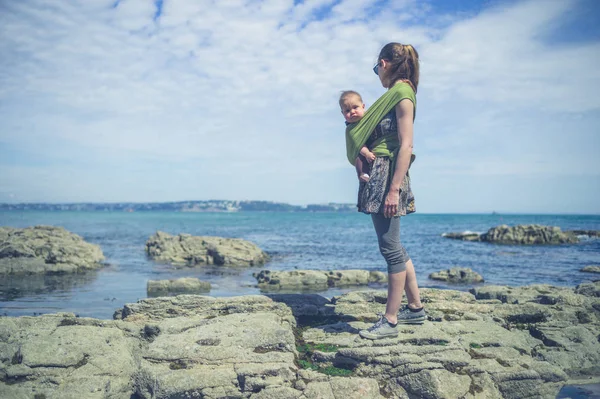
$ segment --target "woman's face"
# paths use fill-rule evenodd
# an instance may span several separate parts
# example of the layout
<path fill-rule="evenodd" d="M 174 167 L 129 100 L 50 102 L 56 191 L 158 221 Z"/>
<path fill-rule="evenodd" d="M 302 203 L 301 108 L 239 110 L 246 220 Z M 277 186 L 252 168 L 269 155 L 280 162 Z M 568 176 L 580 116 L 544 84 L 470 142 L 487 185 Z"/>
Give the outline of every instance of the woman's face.
<path fill-rule="evenodd" d="M 377 66 L 378 66 L 377 70 L 378 68 L 377 74 L 381 83 L 384 88 L 387 88 L 386 81 L 385 77 L 386 69 L 389 65 L 385 60 L 381 59 L 380 61 L 379 59 Z"/>

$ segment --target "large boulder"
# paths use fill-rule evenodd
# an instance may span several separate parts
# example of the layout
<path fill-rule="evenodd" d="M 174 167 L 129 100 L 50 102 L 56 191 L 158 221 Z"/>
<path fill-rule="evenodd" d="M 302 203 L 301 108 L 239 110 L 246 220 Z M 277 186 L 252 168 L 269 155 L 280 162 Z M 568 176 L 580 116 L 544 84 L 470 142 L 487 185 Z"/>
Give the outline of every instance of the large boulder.
<path fill-rule="evenodd" d="M 22 228 L 0 227 L 0 274 L 68 273 L 85 271 L 102 267 L 103 254 L 99 246 L 85 242 L 83 238 L 60 227 L 46 226 L 33 226 L 35 227 Z"/>
<path fill-rule="evenodd" d="M 260 288 L 267 290 L 322 290 L 332 287 L 343 287 L 367 285 L 371 283 L 383 283 L 387 282 L 387 274 L 378 271 L 356 270 L 342 270 L 328 271 L 308 270 L 278 271 L 262 270 L 261 272 L 254 274 Z"/>
<path fill-rule="evenodd" d="M 545 244 L 550 244 L 554 245 L 558 244 L 577 243 L 578 239 L 575 235 L 563 232 L 559 227 L 553 226 L 531 225 L 519 225 L 511 227 L 506 225 L 502 225 L 490 229 L 485 233 L 481 235 L 481 241 L 499 244 L 518 244 L 522 245 Z"/>
<path fill-rule="evenodd" d="M 205 236 L 194 236 L 187 234 L 180 234 L 175 236 L 159 231 L 155 235 L 151 236 L 146 243 L 146 252 L 151 258 L 178 266 L 214 265 L 223 266 L 256 266 L 264 264 L 268 259 L 268 255 L 253 243 L 245 240 L 228 238 Z"/>
<path fill-rule="evenodd" d="M 167 280 L 149 280 L 147 283 L 147 294 L 150 296 L 155 296 L 187 293 L 189 294 L 205 292 L 209 292 L 211 288 L 211 283 L 203 281 L 197 278 L 187 277 L 185 278 Z"/>
<path fill-rule="evenodd" d="M 483 277 L 481 275 L 469 268 L 461 267 L 454 267 L 452 268 L 432 273 L 429 276 L 430 279 L 441 281 L 445 281 L 451 283 L 461 284 L 480 283 L 484 281 Z"/>

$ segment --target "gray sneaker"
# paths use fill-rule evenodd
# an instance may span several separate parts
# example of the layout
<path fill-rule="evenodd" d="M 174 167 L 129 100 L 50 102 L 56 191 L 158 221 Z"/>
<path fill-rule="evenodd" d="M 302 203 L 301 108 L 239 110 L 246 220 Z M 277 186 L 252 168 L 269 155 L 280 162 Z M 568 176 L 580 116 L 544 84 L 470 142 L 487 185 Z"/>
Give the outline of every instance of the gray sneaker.
<path fill-rule="evenodd" d="M 423 307 L 419 312 L 415 312 L 410 309 L 407 304 L 398 312 L 398 324 L 422 324 L 426 319 L 426 314 Z"/>
<path fill-rule="evenodd" d="M 374 340 L 386 338 L 394 337 L 398 336 L 398 332 L 397 325 L 391 325 L 387 319 L 384 315 L 380 315 L 380 319 L 372 326 L 365 330 L 361 330 L 359 333 L 361 337 L 368 339 Z"/>

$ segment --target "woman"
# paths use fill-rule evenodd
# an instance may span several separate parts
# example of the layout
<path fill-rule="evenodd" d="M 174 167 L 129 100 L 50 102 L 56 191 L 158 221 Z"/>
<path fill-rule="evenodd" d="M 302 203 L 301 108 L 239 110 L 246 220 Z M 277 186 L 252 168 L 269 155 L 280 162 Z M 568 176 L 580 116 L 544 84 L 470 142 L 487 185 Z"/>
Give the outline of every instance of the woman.
<path fill-rule="evenodd" d="M 388 265 L 388 295 L 385 314 L 370 328 L 360 331 L 361 337 L 369 339 L 378 339 L 398 336 L 398 324 L 422 323 L 425 319 L 425 312 L 421 303 L 414 266 L 400 240 L 400 217 L 414 212 L 414 199 L 410 186 L 408 171 L 413 157 L 413 124 L 416 108 L 416 94 L 419 78 L 419 66 L 418 53 L 412 46 L 398 43 L 389 43 L 382 48 L 374 72 L 378 75 L 383 87 L 399 93 L 395 99 L 400 99 L 377 125 L 366 142 L 367 147 L 378 156 L 372 164 L 370 180 L 359 185 L 358 211 L 370 214 L 378 239 L 380 251 Z M 379 156 L 378 151 L 381 142 L 386 140 L 395 143 L 384 152 L 392 156 Z M 406 289 L 408 304 L 399 312 L 403 294 Z"/>

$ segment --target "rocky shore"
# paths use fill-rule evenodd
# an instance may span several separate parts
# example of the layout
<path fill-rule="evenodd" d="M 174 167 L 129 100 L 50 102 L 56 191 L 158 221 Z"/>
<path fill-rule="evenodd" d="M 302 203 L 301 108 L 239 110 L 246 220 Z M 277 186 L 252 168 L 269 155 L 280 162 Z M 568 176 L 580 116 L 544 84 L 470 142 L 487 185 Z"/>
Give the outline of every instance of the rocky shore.
<path fill-rule="evenodd" d="M 539 285 L 515 288 L 485 285 L 467 292 L 423 288 L 422 295 L 429 317 L 423 325 L 401 327 L 397 338 L 374 341 L 360 339 L 357 331 L 370 325 L 385 307 L 385 291 L 357 291 L 329 299 L 317 295 L 277 294 L 222 298 L 192 295 L 146 299 L 127 305 L 115 312 L 115 320 L 102 320 L 59 314 L 34 317 L 0 317 L 0 398 L 248 398 L 253 399 L 270 398 L 554 398 L 562 386 L 571 380 L 600 375 L 600 285 L 599 281 L 580 285 L 574 289 Z"/>
<path fill-rule="evenodd" d="M 85 242 L 83 238 L 60 227 L 46 226 L 35 226 L 26 228 L 0 227 L 0 275 L 52 274 L 81 272 L 100 268 L 104 259 L 103 254 L 99 246 Z"/>

